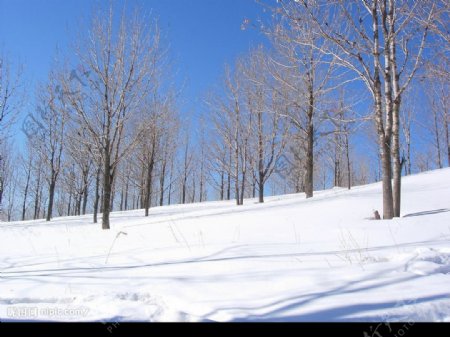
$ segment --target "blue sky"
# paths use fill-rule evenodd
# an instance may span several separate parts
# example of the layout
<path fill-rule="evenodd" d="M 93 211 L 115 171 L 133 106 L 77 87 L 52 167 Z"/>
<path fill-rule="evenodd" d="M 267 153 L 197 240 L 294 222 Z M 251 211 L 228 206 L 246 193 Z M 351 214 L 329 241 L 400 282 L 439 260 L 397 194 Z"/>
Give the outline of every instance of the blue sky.
<path fill-rule="evenodd" d="M 240 54 L 247 52 L 251 46 L 264 41 L 263 37 L 255 29 L 241 30 L 242 21 L 247 18 L 254 20 L 264 15 L 262 7 L 253 0 L 159 0 L 131 1 L 117 0 L 113 2 L 117 8 L 127 7 L 132 9 L 136 6 L 152 12 L 153 16 L 158 18 L 167 42 L 170 46 L 178 81 L 185 84 L 182 96 L 183 109 L 196 114 L 205 93 L 219 79 L 226 62 L 231 63 Z M 72 0 L 0 0 L 0 49 L 14 61 L 24 65 L 24 80 L 31 95 L 37 82 L 45 81 L 57 47 L 63 51 L 69 47 L 74 36 L 80 31 L 86 30 L 90 27 L 82 23 L 88 21 L 94 7 L 108 8 L 110 1 Z"/>

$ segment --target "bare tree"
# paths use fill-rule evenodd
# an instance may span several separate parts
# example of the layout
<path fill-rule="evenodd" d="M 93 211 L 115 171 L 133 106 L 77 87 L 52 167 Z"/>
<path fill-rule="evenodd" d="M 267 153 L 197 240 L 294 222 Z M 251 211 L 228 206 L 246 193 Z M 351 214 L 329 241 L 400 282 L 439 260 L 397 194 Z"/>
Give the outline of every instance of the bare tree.
<path fill-rule="evenodd" d="M 31 174 L 32 170 L 32 154 L 30 150 L 31 147 L 29 143 L 28 146 L 28 157 L 25 162 L 25 164 L 23 168 L 25 173 L 25 183 L 23 195 L 22 211 L 21 220 L 24 221 L 26 217 L 26 213 L 27 199 L 29 191 Z"/>
<path fill-rule="evenodd" d="M 190 149 L 190 139 L 189 134 L 186 133 L 185 139 L 184 143 L 185 143 L 182 156 L 182 164 L 180 176 L 181 178 L 181 184 L 180 203 L 185 204 L 187 200 L 188 179 L 192 171 L 193 155 Z"/>
<path fill-rule="evenodd" d="M 268 84 L 272 80 L 267 71 L 267 57 L 263 48 L 258 48 L 245 57 L 237 60 L 233 69 L 226 67 L 223 83 L 223 91 L 212 96 L 207 102 L 213 113 L 213 124 L 216 131 L 212 145 L 214 171 L 219 175 L 220 197 L 229 199 L 231 181 L 234 185 L 234 194 L 237 205 L 242 205 L 247 186 L 252 184 L 254 193 L 258 187 L 260 202 L 264 202 L 264 186 L 274 171 L 276 162 L 284 150 L 286 143 L 286 131 L 281 112 L 285 105 L 279 94 L 271 89 L 274 83 Z"/>
<path fill-rule="evenodd" d="M 157 116 L 155 110 L 149 120 L 148 119 L 149 125 L 146 131 L 145 143 L 143 145 L 143 166 L 145 169 L 145 176 L 144 180 L 145 184 L 144 199 L 145 216 L 149 216 L 149 209 L 151 205 L 152 197 L 153 180 L 154 176 L 154 171 L 156 164 L 160 133 L 159 125 L 157 125 Z"/>
<path fill-rule="evenodd" d="M 86 214 L 87 205 L 88 201 L 90 186 L 93 176 L 94 163 L 99 160 L 99 156 L 95 154 L 92 143 L 88 141 L 90 136 L 86 129 L 78 126 L 72 125 L 72 129 L 67 131 L 67 155 L 71 157 L 76 167 L 77 175 L 76 180 L 77 200 L 76 214 Z"/>
<path fill-rule="evenodd" d="M 12 144 L 8 142 L 3 146 L 7 145 L 7 149 L 0 149 L 3 154 L 3 160 L 1 163 L 0 170 L 1 176 L 0 184 L 2 184 L 4 193 L 5 193 L 6 206 L 2 206 L 3 209 L 0 209 L 0 219 L 5 215 L 6 220 L 10 222 L 13 218 L 15 209 L 15 204 L 17 200 L 16 194 L 18 186 L 19 172 L 15 168 L 17 165 L 17 159 L 12 148 Z"/>
<path fill-rule="evenodd" d="M 14 123 L 17 116 L 18 109 L 20 106 L 23 98 L 20 89 L 21 69 L 14 75 L 11 65 L 5 57 L 0 53 L 0 146 L 1 148 L 7 137 L 10 126 Z M 2 172 L 0 172 L 0 209 L 2 206 L 2 200 L 5 184 L 5 177 L 2 176 Z M 3 154 L 0 150 L 0 167 L 2 164 Z"/>
<path fill-rule="evenodd" d="M 205 131 L 205 127 L 203 121 L 200 121 L 200 133 L 198 141 L 199 150 L 198 157 L 198 161 L 200 166 L 198 171 L 199 189 L 199 202 L 203 202 L 206 198 L 206 146 Z"/>
<path fill-rule="evenodd" d="M 405 175 L 410 175 L 412 171 L 411 172 L 412 164 L 411 165 L 412 157 L 411 149 L 412 139 L 412 125 L 415 113 L 414 104 L 411 104 L 411 100 L 405 99 L 405 104 L 402 104 L 402 108 L 400 114 L 400 120 L 402 128 L 403 136 L 404 140 L 403 145 Z"/>
<path fill-rule="evenodd" d="M 450 166 L 450 139 L 449 135 L 450 113 L 450 74 L 449 70 L 450 64 L 449 59 L 444 57 L 445 58 L 439 58 L 440 61 L 428 62 L 426 69 L 425 91 L 430 102 L 430 108 L 433 119 L 432 131 L 434 135 L 434 143 L 436 150 L 438 165 L 441 169 L 443 166 L 443 161 L 441 156 L 447 157 L 447 162 Z M 447 49 L 449 43 L 447 41 Z"/>
<path fill-rule="evenodd" d="M 33 165 L 33 173 L 34 179 L 33 183 L 34 207 L 33 220 L 40 218 L 42 204 L 43 202 L 43 181 L 42 183 L 44 172 L 44 164 L 42 159 L 40 156 L 36 156 Z"/>
<path fill-rule="evenodd" d="M 94 204 L 93 215 L 93 222 L 97 224 L 98 218 L 97 217 L 99 207 L 100 193 L 100 183 L 102 168 L 101 170 L 102 165 L 101 161 L 102 160 L 98 161 L 98 166 L 96 167 L 95 184 Z"/>
<path fill-rule="evenodd" d="M 14 176 L 13 175 L 12 165 L 11 160 L 12 154 L 9 148 L 10 144 L 6 143 L 2 143 L 0 148 L 0 152 L 2 159 L 0 162 L 0 201 L 2 200 L 5 193 L 9 196 L 12 191 L 14 187 L 10 186 L 16 183 L 13 180 Z M 3 204 L 0 204 L 0 217 L 4 213 L 5 209 Z M 6 210 L 7 216 L 9 218 L 8 214 L 8 210 Z M 10 200 L 8 200 L 7 203 L 10 204 Z"/>
<path fill-rule="evenodd" d="M 228 161 L 226 160 L 228 151 L 226 147 L 223 146 L 218 138 L 215 130 L 211 130 L 209 133 L 209 141 L 207 145 L 206 159 L 207 163 L 207 180 L 209 184 L 213 188 L 217 191 L 219 200 L 225 200 L 226 196 L 226 180 L 227 172 L 229 172 L 229 168 L 225 166 L 227 166 Z"/>
<path fill-rule="evenodd" d="M 178 138 L 179 127 L 178 118 L 167 118 L 165 121 L 162 143 L 161 157 L 160 166 L 160 192 L 159 205 L 163 206 L 166 194 L 167 191 L 169 196 L 172 191 L 172 185 L 174 177 L 173 174 L 173 165 L 178 144 Z M 168 180 L 169 184 L 166 186 Z M 166 201 L 169 203 L 169 200 Z"/>
<path fill-rule="evenodd" d="M 317 31 L 315 25 L 304 11 L 299 10 L 300 6 L 296 4 L 282 1 L 280 7 L 273 8 L 276 20 L 274 24 L 264 30 L 272 42 L 276 53 L 271 59 L 269 71 L 279 84 L 271 90 L 276 90 L 284 98 L 286 106 L 283 116 L 296 132 L 297 144 L 303 148 L 295 150 L 295 152 L 302 152 L 304 156 L 303 160 L 295 162 L 304 166 L 300 169 L 296 171 L 303 171 L 302 188 L 308 198 L 313 197 L 314 179 L 315 146 L 321 133 L 319 131 L 321 117 L 325 111 L 324 100 L 327 94 L 337 87 L 352 80 L 335 74 L 334 59 L 321 52 L 327 42 Z"/>
<path fill-rule="evenodd" d="M 246 94 L 249 98 L 247 101 L 251 102 L 248 109 L 253 121 L 252 125 L 253 129 L 250 133 L 251 136 L 250 143 L 256 154 L 256 180 L 258 187 L 260 203 L 264 202 L 264 190 L 265 184 L 275 170 L 277 160 L 283 154 L 286 144 L 287 123 L 284 122 L 283 116 L 287 116 L 286 109 L 285 97 L 277 91 L 273 90 L 274 84 L 270 83 L 272 79 L 267 70 L 268 57 L 261 47 L 249 54 L 248 61 L 244 67 L 244 73 L 249 84 L 246 87 Z"/>
<path fill-rule="evenodd" d="M 321 52 L 334 58 L 339 65 L 356 73 L 372 95 L 374 107 L 374 118 L 377 129 L 383 172 L 383 218 L 388 219 L 400 215 L 401 170 L 400 149 L 400 129 L 399 114 L 402 95 L 414 77 L 420 65 L 430 25 L 435 13 L 435 6 L 430 1 L 416 2 L 388 0 L 377 0 L 349 1 L 339 0 L 334 2 L 302 0 L 294 3 L 282 1 L 285 6 L 289 3 L 295 12 L 307 13 L 321 37 L 325 38 L 331 44 L 319 47 Z M 390 181 L 394 177 L 394 188 Z M 393 161 L 393 171 L 390 167 Z"/>
<path fill-rule="evenodd" d="M 39 153 L 46 167 L 46 179 L 48 183 L 48 205 L 46 215 L 46 221 L 50 221 L 52 217 L 56 184 L 61 170 L 66 121 L 66 114 L 55 92 L 56 85 L 54 85 L 54 76 L 50 74 L 50 80 L 47 86 L 42 86 L 39 90 L 39 106 L 38 104 L 35 120 L 40 126 L 40 132 L 34 138 L 36 149 Z"/>
<path fill-rule="evenodd" d="M 351 189 L 352 183 L 352 170 L 350 154 L 350 137 L 353 132 L 352 127 L 354 123 L 355 119 L 349 116 L 349 107 L 345 105 L 345 101 L 343 95 L 341 95 L 333 116 L 329 116 L 329 120 L 333 124 L 334 128 L 331 133 L 333 137 L 333 151 L 334 156 L 333 160 L 334 172 L 334 186 L 343 187 L 345 182 L 348 189 Z M 344 178 L 344 172 L 346 176 Z"/>
<path fill-rule="evenodd" d="M 103 189 L 102 212 L 102 229 L 110 229 L 110 223 L 109 218 L 114 180 L 118 166 L 123 157 L 135 146 L 141 134 L 132 131 L 132 121 L 137 119 L 143 108 L 144 100 L 151 91 L 154 67 L 160 56 L 159 51 L 160 34 L 156 24 L 150 24 L 136 13 L 131 18 L 126 18 L 123 12 L 116 28 L 112 7 L 107 16 L 98 15 L 93 22 L 87 38 L 81 38 L 76 52 L 79 60 L 83 67 L 83 79 L 76 81 L 66 77 L 63 82 L 64 96 L 73 111 L 71 115 L 74 122 L 82 125 L 90 135 L 89 140 L 93 142 L 92 146 L 101 156 L 103 178 L 102 185 Z"/>
<path fill-rule="evenodd" d="M 9 127 L 14 123 L 17 116 L 17 112 L 21 105 L 23 99 L 23 95 L 21 91 L 21 66 L 15 74 L 10 63 L 4 55 L 0 53 L 0 131 L 1 129 L 0 138 L 0 142 L 5 139 Z"/>
<path fill-rule="evenodd" d="M 228 65 L 225 69 L 222 87 L 223 92 L 213 94 L 208 98 L 207 103 L 212 112 L 213 127 L 216 131 L 210 152 L 214 154 L 215 158 L 213 160 L 217 166 L 217 171 L 223 176 L 226 171 L 228 183 L 226 189 L 226 197 L 229 201 L 231 192 L 231 182 L 234 181 L 234 192 L 236 204 L 240 205 L 239 181 L 240 169 L 241 129 L 240 131 L 242 110 L 241 101 L 241 83 L 240 70 L 242 70 L 242 63 L 239 59 L 236 63 L 236 69 L 232 70 Z M 223 195 L 224 189 L 224 182 L 221 177 L 221 190 Z"/>

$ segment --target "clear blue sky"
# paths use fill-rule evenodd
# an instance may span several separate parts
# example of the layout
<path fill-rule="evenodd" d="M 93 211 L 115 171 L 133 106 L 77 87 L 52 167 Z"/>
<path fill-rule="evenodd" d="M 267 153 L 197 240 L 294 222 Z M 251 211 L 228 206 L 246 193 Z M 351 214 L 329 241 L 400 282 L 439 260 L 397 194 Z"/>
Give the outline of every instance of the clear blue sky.
<path fill-rule="evenodd" d="M 219 78 L 226 62 L 232 63 L 235 57 L 248 51 L 251 46 L 263 41 L 263 37 L 254 29 L 241 30 L 241 24 L 245 18 L 256 19 L 264 15 L 262 7 L 253 0 L 157 0 L 135 1 L 115 0 L 114 4 L 119 9 L 125 6 L 131 8 L 136 6 L 151 11 L 157 17 L 170 45 L 179 82 L 187 82 L 182 96 L 183 108 L 197 115 L 200 101 L 205 93 Z M 46 79 L 52 60 L 56 53 L 57 45 L 63 52 L 70 44 L 72 39 L 79 30 L 88 30 L 88 26 L 82 26 L 81 22 L 88 22 L 93 8 L 100 6 L 107 9 L 110 1 L 72 0 L 0 0 L 0 50 L 4 51 L 11 59 L 24 65 L 24 74 L 28 92 L 34 92 L 35 84 Z M 34 105 L 30 102 L 29 109 Z"/>

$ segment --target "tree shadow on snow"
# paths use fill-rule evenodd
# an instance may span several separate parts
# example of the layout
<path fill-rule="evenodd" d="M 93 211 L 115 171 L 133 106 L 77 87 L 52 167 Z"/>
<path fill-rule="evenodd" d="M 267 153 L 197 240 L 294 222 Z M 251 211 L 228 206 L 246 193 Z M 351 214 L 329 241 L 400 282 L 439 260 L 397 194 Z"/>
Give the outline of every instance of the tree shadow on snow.
<path fill-rule="evenodd" d="M 77 274 L 95 273 L 122 270 L 127 270 L 145 268 L 151 268 L 178 265 L 198 264 L 203 263 L 231 261 L 274 258 L 323 256 L 335 255 L 344 252 L 350 253 L 354 252 L 357 253 L 361 249 L 337 250 L 310 252 L 297 252 L 261 254 L 243 254 L 228 256 L 222 256 L 225 252 L 242 247 L 246 245 L 235 245 L 213 253 L 203 256 L 198 256 L 193 258 L 170 260 L 162 260 L 149 263 L 145 263 L 121 265 L 110 265 L 84 266 L 74 266 L 66 267 L 20 270 L 1 270 L 0 279 L 6 279 L 11 277 L 42 276 L 50 276 L 71 275 L 75 278 Z M 445 242 L 448 240 L 427 240 L 400 244 L 396 245 L 397 248 L 428 244 L 432 244 Z M 385 249 L 389 249 L 393 247 L 392 245 L 382 245 L 368 248 L 366 252 L 373 252 Z"/>
<path fill-rule="evenodd" d="M 312 322 L 322 322 L 326 321 L 333 322 L 365 322 L 386 320 L 387 321 L 401 321 L 408 320 L 408 314 L 413 316 L 415 311 L 414 306 L 418 304 L 431 302 L 448 298 L 447 294 L 438 294 L 440 295 L 427 296 L 416 298 L 410 298 L 399 301 L 394 300 L 376 303 L 364 303 L 335 306 L 332 307 L 297 315 L 283 315 L 283 312 L 296 307 L 302 305 L 302 301 L 294 302 L 289 305 L 260 316 L 256 315 L 251 315 L 244 317 L 235 319 L 234 321 L 243 322 Z M 408 308 L 407 313 L 390 313 L 380 314 L 379 311 L 386 311 L 401 307 Z M 419 320 L 423 320 L 427 317 L 419 317 Z M 371 311 L 379 312 L 371 314 Z"/>
<path fill-rule="evenodd" d="M 414 306 L 421 303 L 426 303 L 450 298 L 448 294 L 406 298 L 398 298 L 398 294 L 394 294 L 389 301 L 374 303 L 359 303 L 345 304 L 345 300 L 338 304 L 331 304 L 334 297 L 339 297 L 345 294 L 353 294 L 357 296 L 367 291 L 377 289 L 381 292 L 387 291 L 383 288 L 396 284 L 411 282 L 424 276 L 408 275 L 395 280 L 383 279 L 384 275 L 391 273 L 394 269 L 388 269 L 359 279 L 350 281 L 328 290 L 304 294 L 292 297 L 284 298 L 265 304 L 257 306 L 218 308 L 202 317 L 206 320 L 221 312 L 230 312 L 233 317 L 232 321 L 237 322 L 343 322 L 347 321 L 362 322 L 386 320 L 387 321 L 401 321 L 407 319 L 416 312 Z M 327 307 L 305 313 L 293 314 L 293 310 L 312 304 L 316 301 L 330 299 L 330 303 Z M 389 313 L 388 309 L 403 308 L 409 309 L 406 313 Z M 237 312 L 261 312 L 261 314 L 232 314 Z M 426 319 L 426 317 L 419 317 L 419 319 Z M 375 284 L 372 280 L 378 280 Z M 387 314 L 379 314 L 383 311 Z"/>
<path fill-rule="evenodd" d="M 410 217 L 411 217 L 436 214 L 448 212 L 450 211 L 450 209 L 437 209 L 435 210 L 425 211 L 408 214 L 403 216 L 403 218 Z"/>

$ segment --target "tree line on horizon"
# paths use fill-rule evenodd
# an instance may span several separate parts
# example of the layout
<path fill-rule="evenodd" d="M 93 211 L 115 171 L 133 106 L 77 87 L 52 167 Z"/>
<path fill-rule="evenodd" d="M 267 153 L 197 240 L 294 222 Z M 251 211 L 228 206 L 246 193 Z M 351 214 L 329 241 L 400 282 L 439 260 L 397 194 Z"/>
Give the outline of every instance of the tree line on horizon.
<path fill-rule="evenodd" d="M 95 13 L 87 31 L 81 31 L 69 53 L 75 56 L 73 63 L 58 54 L 45 82 L 37 85 L 35 109 L 23 117 L 24 92 L 31 90 L 23 82 L 23 71 L 0 55 L 0 204 L 3 220 L 51 219 L 55 216 L 92 214 L 96 224 L 100 213 L 102 229 L 110 229 L 110 211 L 140 209 L 148 216 L 150 207 L 216 200 L 233 200 L 241 206 L 246 198 L 256 198 L 261 204 L 268 193 L 305 193 L 307 199 L 314 196 L 314 190 L 331 186 L 346 188 L 375 181 L 382 181 L 384 220 L 401 215 L 401 176 L 450 164 L 449 113 L 449 3 L 444 0 L 414 2 L 399 0 L 340 0 L 332 2 L 321 0 L 261 1 L 261 5 L 271 14 L 270 19 L 259 22 L 245 21 L 245 29 L 256 29 L 268 39 L 266 45 L 256 46 L 229 66 L 225 64 L 222 79 L 205 94 L 202 117 L 184 116 L 169 49 L 157 21 L 141 11 L 116 13 L 111 5 L 107 13 Z M 26 142 L 24 151 L 15 151 L 13 131 L 21 119 Z M 426 142 L 425 151 L 413 151 L 414 143 Z M 370 156 L 374 156 L 376 167 L 369 166 Z M 417 96 L 422 96 L 421 107 L 417 107 Z"/>

